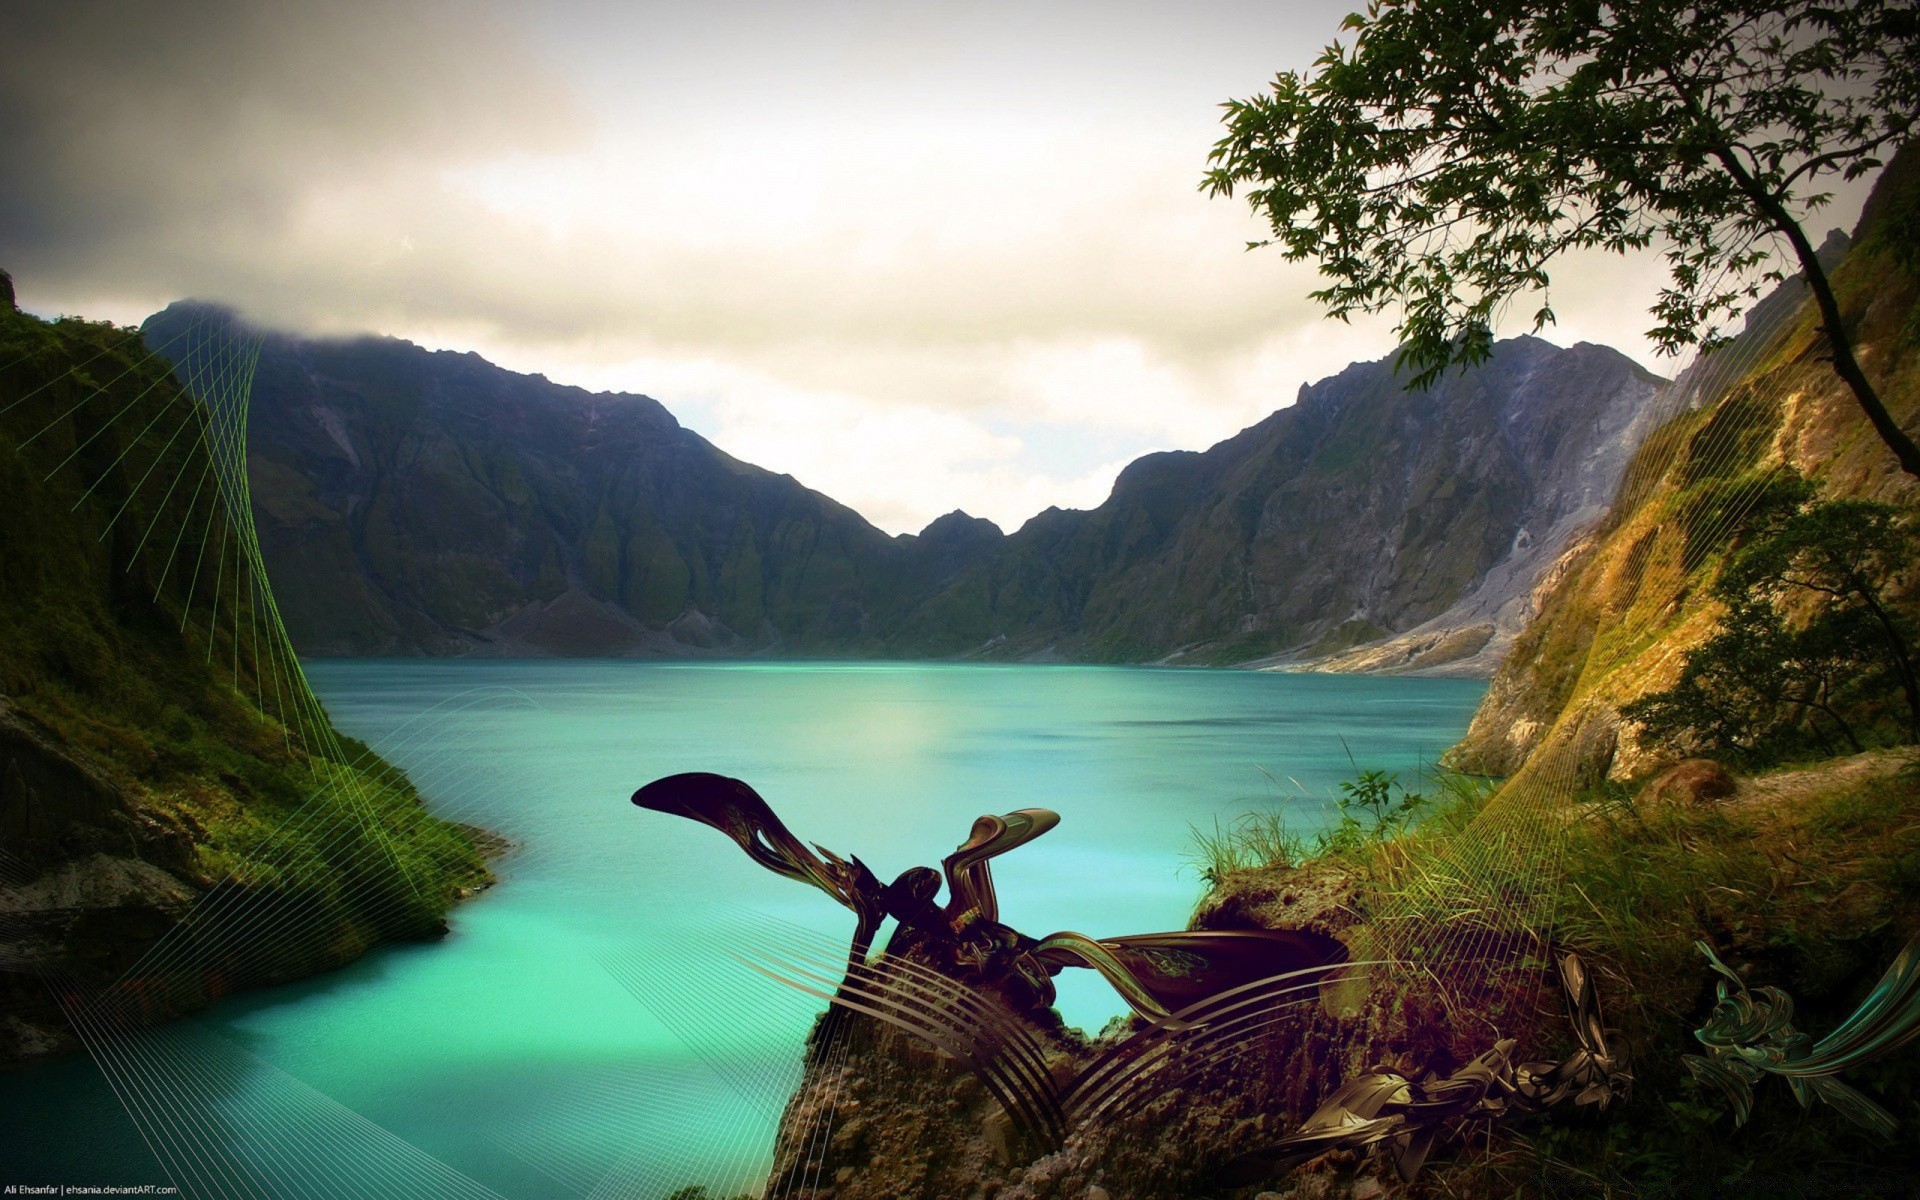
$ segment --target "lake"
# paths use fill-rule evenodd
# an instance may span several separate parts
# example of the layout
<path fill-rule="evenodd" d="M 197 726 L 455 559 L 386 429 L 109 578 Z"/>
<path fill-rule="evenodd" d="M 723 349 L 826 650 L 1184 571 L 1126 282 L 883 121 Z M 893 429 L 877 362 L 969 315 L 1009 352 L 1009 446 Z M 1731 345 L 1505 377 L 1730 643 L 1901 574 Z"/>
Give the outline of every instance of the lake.
<path fill-rule="evenodd" d="M 327 977 L 231 999 L 170 1032 L 181 1061 L 221 1061 L 219 1120 L 237 1153 L 325 1165 L 283 1188 L 376 1196 L 417 1175 L 419 1193 L 521 1197 L 658 1196 L 698 1183 L 722 1197 L 757 1185 L 817 1002 L 752 973 L 728 956 L 729 946 L 778 943 L 794 925 L 844 943 L 853 918 L 824 895 L 761 870 L 718 831 L 630 806 L 635 787 L 665 773 L 712 770 L 751 782 L 799 837 L 865 860 L 884 881 L 912 864 L 938 865 L 981 814 L 1039 805 L 1062 814 L 1058 829 L 994 862 L 1004 921 L 1036 937 L 1065 928 L 1099 936 L 1182 928 L 1202 888 L 1188 856 L 1192 829 L 1276 805 L 1302 833 L 1328 822 L 1339 782 L 1361 767 L 1413 771 L 1464 733 L 1484 682 L 1113 667 L 861 663 L 378 660 L 310 662 L 310 678 L 338 724 L 409 770 L 438 812 L 501 832 L 517 847 L 495 867 L 502 883 L 456 911 L 444 942 L 386 949 Z M 167 1180 L 92 1062 L 78 1058 L 0 1078 L 0 1183 L 159 1184 Z M 1091 1032 L 1125 1007 L 1091 971 L 1061 976 L 1062 1015 Z"/>

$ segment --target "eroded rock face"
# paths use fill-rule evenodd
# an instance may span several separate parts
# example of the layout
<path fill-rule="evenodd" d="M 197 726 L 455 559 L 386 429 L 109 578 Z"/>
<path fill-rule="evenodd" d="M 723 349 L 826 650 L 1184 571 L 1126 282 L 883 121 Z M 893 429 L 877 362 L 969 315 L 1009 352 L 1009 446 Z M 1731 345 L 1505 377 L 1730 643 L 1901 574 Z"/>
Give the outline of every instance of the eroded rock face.
<path fill-rule="evenodd" d="M 1195 663 L 1317 658 L 1416 629 L 1450 612 L 1454 623 L 1396 657 L 1357 669 L 1425 669 L 1481 654 L 1495 637 L 1451 633 L 1486 624 L 1511 631 L 1525 615 L 1506 612 L 1574 530 L 1602 513 L 1661 382 L 1612 350 L 1585 344 L 1563 349 L 1537 339 L 1502 341 L 1490 361 L 1420 392 L 1408 392 L 1388 361 L 1358 364 L 1302 390 L 1296 403 L 1206 451 L 1148 455 L 1125 468 L 1106 503 L 1087 513 L 1048 511 L 1008 538 L 1004 549 L 950 585 L 989 599 L 993 626 L 1008 639 L 997 655 L 1015 657 L 1049 647 L 1070 657 L 1153 659 Z"/>
<path fill-rule="evenodd" d="M 0 845 L 7 853 L 0 861 L 0 1014 L 0 1063 L 18 1062 L 72 1048 L 72 1033 L 44 981 L 50 976 L 85 987 L 102 987 L 128 968 L 192 906 L 210 883 L 196 873 L 190 834 L 160 814 L 138 811 L 118 789 L 64 752 L 0 698 Z"/>
<path fill-rule="evenodd" d="M 1541 746 L 1576 740 L 1587 774 L 1581 781 L 1644 779 L 1674 763 L 1670 750 L 1641 744 L 1634 727 L 1601 727 L 1624 704 L 1674 685 L 1688 653 L 1718 632 L 1720 610 L 1709 589 L 1729 524 L 1706 525 L 1723 533 L 1720 545 L 1689 544 L 1687 505 L 1705 489 L 1734 486 L 1747 474 L 1788 470 L 1816 483 L 1821 498 L 1911 503 L 1917 488 L 1869 426 L 1850 390 L 1835 376 L 1817 316 L 1796 279 L 1756 307 L 1740 340 L 1690 371 L 1680 384 L 1699 384 L 1702 406 L 1678 413 L 1652 437 L 1603 523 L 1569 549 L 1534 597 L 1534 614 L 1497 672 L 1464 740 L 1449 755 L 1450 764 L 1471 772 L 1509 776 Z M 1911 352 L 1909 315 L 1920 295 L 1920 281 L 1897 261 L 1872 225 L 1894 200 L 1887 189 L 1912 192 L 1915 161 L 1905 153 L 1882 177 L 1844 260 L 1848 238 L 1829 238 L 1822 251 L 1860 358 L 1897 421 L 1910 425 L 1920 406 L 1920 361 Z"/>
<path fill-rule="evenodd" d="M 1702 806 L 1732 797 L 1737 789 L 1736 782 L 1722 765 L 1712 760 L 1696 758 L 1682 761 L 1655 776 L 1642 791 L 1641 800 L 1651 803 L 1672 803 Z"/>
<path fill-rule="evenodd" d="M 1340 939 L 1357 921 L 1358 882 L 1348 871 L 1328 863 L 1311 863 L 1295 868 L 1248 871 L 1230 876 L 1209 892 L 1194 916 L 1193 925 L 1199 929 L 1299 929 Z"/>

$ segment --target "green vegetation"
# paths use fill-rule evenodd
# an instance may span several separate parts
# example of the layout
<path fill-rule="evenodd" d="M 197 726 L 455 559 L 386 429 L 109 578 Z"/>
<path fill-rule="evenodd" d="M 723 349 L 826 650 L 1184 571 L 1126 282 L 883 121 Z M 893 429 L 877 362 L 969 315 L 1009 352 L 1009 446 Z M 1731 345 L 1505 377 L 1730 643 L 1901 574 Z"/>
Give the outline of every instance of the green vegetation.
<path fill-rule="evenodd" d="M 1765 5 L 1660 1 L 1610 6 L 1575 2 L 1478 4 L 1460 0 L 1379 0 L 1344 23 L 1354 41 L 1328 47 L 1309 73 L 1281 72 L 1267 94 L 1231 103 L 1203 188 L 1219 196 L 1242 189 L 1289 259 L 1316 259 L 1330 284 L 1314 294 L 1334 317 L 1398 307 L 1403 360 L 1428 382 L 1453 365 L 1487 358 L 1497 317 L 1516 299 L 1536 304 L 1534 329 L 1553 322 L 1547 266 L 1567 251 L 1639 252 L 1659 243 L 1670 267 L 1652 333 L 1669 351 L 1722 340 L 1718 329 L 1783 274 L 1769 265 L 1778 246 L 1809 283 L 1838 375 L 1907 473 L 1920 477 L 1920 448 L 1904 433 L 1861 368 L 1831 282 L 1797 216 L 1820 206 L 1827 183 L 1871 173 L 1909 137 L 1920 108 L 1920 26 L 1898 0 L 1867 0 L 1831 7 L 1781 0 Z"/>
<path fill-rule="evenodd" d="M 1723 1100 L 1685 1074 L 1683 1056 L 1700 1050 L 1691 1035 L 1710 1009 L 1709 977 L 1693 943 L 1704 939 L 1755 983 L 1782 987 L 1800 1003 L 1799 1027 L 1818 1038 L 1850 1011 L 1920 922 L 1920 873 L 1913 871 L 1912 824 L 1920 814 L 1920 783 L 1908 759 L 1885 759 L 1883 769 L 1862 778 L 1815 770 L 1759 777 L 1737 801 L 1712 807 L 1635 800 L 1622 788 L 1592 795 L 1584 818 L 1570 828 L 1554 930 L 1558 940 L 1586 952 L 1611 977 L 1609 1021 L 1621 1031 L 1643 1099 L 1610 1127 L 1530 1134 L 1537 1153 L 1649 1182 L 1683 1177 L 1726 1181 L 1798 1174 L 1877 1159 L 1892 1171 L 1919 1169 L 1909 1136 L 1899 1149 L 1886 1148 L 1830 1112 L 1803 1120 L 1785 1090 L 1762 1095 L 1753 1126 L 1734 1131 Z M 1920 1116 L 1920 1090 L 1907 1055 L 1847 1076 L 1910 1123 Z"/>
<path fill-rule="evenodd" d="M 1393 773 L 1371 769 L 1339 785 L 1341 794 L 1337 804 L 1341 817 L 1335 831 L 1328 835 L 1326 844 L 1332 847 L 1361 844 L 1368 840 L 1384 840 L 1405 829 L 1428 802 L 1423 794 L 1410 791 Z"/>
<path fill-rule="evenodd" d="M 1895 604 L 1888 587 L 1912 562 L 1911 536 L 1899 508 L 1858 500 L 1809 503 L 1809 487 L 1782 482 L 1748 512 L 1741 544 L 1727 559 L 1710 591 L 1726 608 L 1717 633 L 1689 653 L 1675 685 L 1622 706 L 1621 716 L 1639 723 L 1643 738 L 1688 753 L 1708 754 L 1753 767 L 1920 739 L 1920 691 L 1915 682 L 1912 619 Z"/>
<path fill-rule="evenodd" d="M 1224 826 L 1216 818 L 1210 831 L 1190 824 L 1190 839 L 1186 859 L 1210 889 L 1236 874 L 1259 869 L 1295 866 L 1311 858 L 1318 851 L 1317 843 L 1289 829 L 1284 814 L 1276 810 L 1243 813 Z"/>
<path fill-rule="evenodd" d="M 1712 974 L 1694 944 L 1704 940 L 1754 984 L 1783 987 L 1799 1004 L 1796 1027 L 1818 1038 L 1852 1010 L 1920 922 L 1920 857 L 1911 834 L 1920 816 L 1920 760 L 1909 750 L 1888 750 L 1842 763 L 1747 778 L 1735 799 L 1717 804 L 1678 802 L 1620 783 L 1582 792 L 1547 854 L 1549 871 L 1495 868 L 1474 887 L 1417 887 L 1455 870 L 1456 836 L 1494 803 L 1493 782 L 1444 772 L 1410 792 L 1385 772 L 1364 771 L 1342 787 L 1348 833 L 1274 840 L 1277 818 L 1258 814 L 1200 846 L 1214 869 L 1215 895 L 1275 895 L 1334 871 L 1354 884 L 1347 905 L 1362 924 L 1388 915 L 1401 930 L 1477 928 L 1513 960 L 1470 1004 L 1534 1056 L 1558 1054 L 1565 1038 L 1552 997 L 1537 992 L 1553 950 L 1576 949 L 1599 976 L 1608 1026 L 1634 1077 L 1634 1098 L 1600 1120 L 1574 1113 L 1496 1127 L 1487 1143 L 1456 1148 L 1435 1184 L 1459 1195 L 1690 1195 L 1773 1180 L 1797 1186 L 1860 1167 L 1859 1194 L 1871 1195 L 1920 1169 L 1911 1135 L 1889 1148 L 1831 1111 L 1803 1117 L 1786 1088 L 1760 1093 L 1752 1122 L 1736 1129 L 1723 1097 L 1693 1080 L 1683 1063 L 1713 1003 Z M 1846 1075 L 1910 1129 L 1920 1118 L 1920 1085 L 1910 1052 Z M 1417 984 L 1376 981 L 1375 1010 L 1396 1014 L 1425 994 L 1468 986 L 1441 958 L 1426 961 Z M 1472 899 L 1493 892 L 1517 898 L 1493 908 Z M 1391 1046 L 1369 1046 L 1358 1053 L 1392 1053 Z"/>
<path fill-rule="evenodd" d="M 1438 767 L 1421 771 L 1416 792 L 1393 772 L 1369 768 L 1339 785 L 1339 795 L 1331 801 L 1338 816 L 1332 825 L 1310 836 L 1289 829 L 1284 813 L 1277 809 L 1247 811 L 1223 826 L 1216 818 L 1210 831 L 1191 824 L 1187 861 L 1210 888 L 1246 872 L 1299 866 L 1313 861 L 1358 861 L 1411 833 L 1417 827 L 1431 825 L 1455 831 L 1493 794 L 1495 781 Z"/>
<path fill-rule="evenodd" d="M 45 322 L 0 306 L 0 500 L 9 514 L 0 531 L 0 724 L 9 735 L 7 755 L 77 764 L 111 791 L 113 812 L 86 811 L 62 792 L 16 799 L 39 808 L 22 819 L 51 830 L 33 852 L 43 864 L 73 853 L 79 827 L 134 830 L 102 844 L 164 865 L 196 892 L 223 880 L 272 900 L 247 909 L 280 914 L 289 936 L 255 936 L 241 961 L 220 964 L 225 981 L 286 979 L 345 962 L 382 939 L 432 936 L 453 900 L 490 880 L 471 830 L 431 816 L 404 775 L 331 728 L 305 685 L 269 605 L 243 572 L 249 527 L 237 524 L 219 498 L 206 414 L 133 330 L 70 319 Z"/>

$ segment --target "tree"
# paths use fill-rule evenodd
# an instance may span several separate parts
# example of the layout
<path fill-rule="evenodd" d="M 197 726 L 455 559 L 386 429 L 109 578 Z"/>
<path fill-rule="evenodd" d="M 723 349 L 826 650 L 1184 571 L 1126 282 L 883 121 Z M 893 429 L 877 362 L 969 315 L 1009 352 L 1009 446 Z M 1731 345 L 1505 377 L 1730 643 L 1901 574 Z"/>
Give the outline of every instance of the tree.
<path fill-rule="evenodd" d="M 1716 635 L 1689 653 L 1674 687 L 1622 706 L 1622 716 L 1637 723 L 1650 740 L 1734 755 L 1758 764 L 1778 759 L 1811 742 L 1826 752 L 1863 749 L 1862 730 L 1875 723 L 1897 727 L 1897 739 L 1920 742 L 1920 687 L 1916 683 L 1911 622 L 1889 601 L 1888 586 L 1913 562 L 1910 535 L 1891 506 L 1843 499 L 1807 505 L 1791 503 L 1760 514 L 1713 584 L 1712 594 L 1728 607 Z"/>
<path fill-rule="evenodd" d="M 1316 259 L 1330 285 L 1312 294 L 1336 317 L 1400 308 L 1401 359 L 1422 386 L 1452 366 L 1486 359 L 1495 321 L 1515 299 L 1537 300 L 1533 329 L 1553 323 L 1547 266 L 1567 251 L 1596 248 L 1623 254 L 1659 245 L 1670 267 L 1650 334 L 1666 353 L 1721 344 L 1723 324 L 1783 275 L 1776 252 L 1797 264 L 1815 300 L 1836 371 L 1906 472 L 1920 477 L 1920 449 L 1892 418 L 1858 363 L 1829 279 L 1800 221 L 1828 199 L 1821 186 L 1873 172 L 1910 138 L 1920 101 L 1920 11 L 1907 0 L 1840 0 L 1836 3 L 1645 0 L 1608 5 L 1589 0 L 1377 0 L 1342 24 L 1355 41 L 1329 46 L 1308 73 L 1280 73 L 1268 94 L 1225 104 L 1227 133 L 1213 149 L 1202 189 L 1216 195 L 1243 193 L 1272 232 L 1288 259 Z"/>
<path fill-rule="evenodd" d="M 1840 694 L 1847 683 L 1874 665 L 1863 644 L 1844 636 L 1858 627 L 1854 614 L 1823 620 L 1803 629 L 1790 629 L 1778 611 L 1765 602 L 1743 597 L 1734 600 L 1716 635 L 1690 653 L 1674 687 L 1622 706 L 1621 715 L 1639 725 L 1643 738 L 1693 751 L 1723 755 L 1759 765 L 1787 757 L 1810 741 L 1826 755 L 1864 748 Z"/>
<path fill-rule="evenodd" d="M 1877 663 L 1899 687 L 1906 704 L 1908 741 L 1920 741 L 1920 679 L 1917 675 L 1908 623 L 1884 593 L 1888 584 L 1912 565 L 1911 536 L 1894 507 L 1869 501 L 1835 500 L 1815 504 L 1793 513 L 1736 553 L 1715 585 L 1719 595 L 1752 597 L 1776 605 L 1790 602 L 1796 592 L 1822 596 L 1821 613 L 1806 624 L 1809 631 L 1833 622 L 1832 639 L 1862 648 L 1877 645 Z"/>

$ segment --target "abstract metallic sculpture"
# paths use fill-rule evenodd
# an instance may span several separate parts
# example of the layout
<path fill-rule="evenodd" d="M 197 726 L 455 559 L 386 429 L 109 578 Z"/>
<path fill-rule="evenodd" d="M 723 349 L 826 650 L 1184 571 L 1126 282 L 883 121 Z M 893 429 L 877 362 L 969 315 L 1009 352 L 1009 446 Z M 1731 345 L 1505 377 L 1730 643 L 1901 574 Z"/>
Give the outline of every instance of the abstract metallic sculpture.
<path fill-rule="evenodd" d="M 1254 1183 L 1331 1149 L 1381 1150 L 1390 1158 L 1402 1180 L 1412 1181 L 1441 1135 L 1470 1122 L 1539 1111 L 1566 1101 L 1603 1108 L 1630 1088 L 1630 1077 L 1609 1050 L 1591 976 L 1578 956 L 1569 952 L 1558 960 L 1561 981 L 1578 1048 L 1565 1061 L 1512 1062 L 1513 1039 L 1506 1039 L 1443 1079 L 1432 1075 L 1418 1082 L 1391 1066 L 1379 1066 L 1348 1081 L 1334 1092 L 1299 1127 L 1271 1147 L 1235 1159 L 1221 1172 L 1221 1182 L 1230 1185 Z"/>
<path fill-rule="evenodd" d="M 685 773 L 656 780 L 633 793 L 634 805 L 695 820 L 722 830 L 768 870 L 822 889 L 856 914 L 857 923 L 848 956 L 849 969 L 866 965 L 869 950 L 884 918 L 897 920 L 901 935 L 915 936 L 975 981 L 995 984 L 1017 1007 L 1046 1008 L 1055 1000 L 1051 977 L 1068 965 L 1096 969 L 1141 1017 L 1159 1021 L 1194 1003 L 1254 981 L 1301 970 L 1330 967 L 1345 961 L 1345 948 L 1333 938 L 1302 931 L 1171 932 L 1099 939 L 1065 930 L 1037 940 L 1001 923 L 989 861 L 1042 835 L 1058 824 L 1059 815 L 1041 808 L 979 817 L 965 841 L 942 861 L 942 873 L 917 865 L 884 886 L 862 861 L 801 843 L 750 786 L 736 779 L 709 773 Z M 943 873 L 947 889 L 946 903 L 935 903 Z"/>
<path fill-rule="evenodd" d="M 1920 1035 L 1920 940 L 1907 943 L 1870 995 L 1838 1028 L 1818 1042 L 1793 1028 L 1793 999 L 1776 987 L 1752 989 L 1702 941 L 1695 944 L 1718 975 L 1716 1004 L 1695 1037 L 1707 1048 L 1707 1056 L 1684 1056 L 1683 1062 L 1697 1079 L 1720 1087 L 1733 1106 L 1736 1127 L 1745 1123 L 1752 1110 L 1752 1085 L 1771 1073 L 1785 1078 L 1801 1107 L 1810 1107 L 1815 1098 L 1824 1099 L 1852 1120 L 1890 1141 L 1898 1125 L 1894 1117 L 1870 1098 L 1836 1078 L 1838 1073 L 1881 1056 Z"/>
<path fill-rule="evenodd" d="M 934 870 L 917 865 L 884 886 L 863 862 L 800 843 L 749 785 L 720 775 L 693 773 L 660 779 L 633 794 L 634 804 L 720 828 L 768 870 L 817 886 L 857 914 L 856 932 L 844 960 L 805 931 L 788 930 L 775 946 L 746 947 L 740 961 L 780 982 L 830 1001 L 833 1009 L 818 1036 L 824 1044 L 842 1013 L 863 1013 L 935 1045 L 973 1073 L 1031 1143 L 1057 1149 L 1070 1129 L 1111 1111 L 1125 1111 L 1240 1049 L 1277 1020 L 1277 1010 L 1316 996 L 1322 981 L 1353 964 L 1335 938 L 1299 931 L 1172 932 L 1102 939 L 1064 931 L 1036 940 L 1000 922 L 989 861 L 1053 829 L 1058 814 L 1039 808 L 979 817 L 966 840 Z M 1052 976 L 1068 965 L 1096 969 L 1147 1023 L 1064 1081 L 1055 1074 L 1034 1024 L 1016 1015 L 1052 1004 Z M 899 924 L 886 953 L 870 958 L 871 941 L 889 916 Z M 944 875 L 948 900 L 935 902 Z"/>

